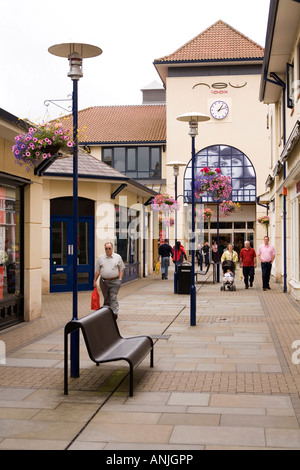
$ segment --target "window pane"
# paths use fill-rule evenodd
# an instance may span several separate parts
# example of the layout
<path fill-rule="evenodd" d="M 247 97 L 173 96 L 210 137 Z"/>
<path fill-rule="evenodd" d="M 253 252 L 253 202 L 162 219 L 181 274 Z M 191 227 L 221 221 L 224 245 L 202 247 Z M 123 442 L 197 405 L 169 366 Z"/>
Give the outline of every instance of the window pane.
<path fill-rule="evenodd" d="M 88 247 L 89 235 L 88 231 L 89 227 L 87 222 L 79 222 L 78 227 L 79 242 L 78 247 L 78 261 L 80 265 L 84 264 L 85 265 L 89 264 L 88 255 Z"/>
<path fill-rule="evenodd" d="M 234 228 L 237 229 L 245 229 L 246 227 L 246 223 L 244 222 L 234 222 Z"/>
<path fill-rule="evenodd" d="M 139 171 L 137 175 L 137 178 L 144 179 L 148 179 L 149 175 L 149 172 L 141 172 Z"/>
<path fill-rule="evenodd" d="M 125 172 L 125 148 L 123 147 L 118 147 L 114 148 L 114 167 L 117 171 L 124 172 Z"/>
<path fill-rule="evenodd" d="M 104 162 L 109 165 L 112 166 L 112 149 L 108 149 L 104 148 L 103 151 L 102 158 L 103 162 Z"/>
<path fill-rule="evenodd" d="M 149 173 L 149 147 L 138 147 L 138 171 L 148 171 Z"/>
<path fill-rule="evenodd" d="M 134 149 L 128 149 L 127 154 L 127 170 L 130 171 L 135 171 L 136 169 L 136 150 Z"/>
<path fill-rule="evenodd" d="M 67 265 L 67 224 L 68 223 L 64 222 L 57 221 L 52 223 L 52 256 L 51 265 Z"/>
<path fill-rule="evenodd" d="M 151 168 L 150 177 L 153 178 L 159 178 L 161 177 L 161 173 L 160 154 L 160 149 L 158 148 L 152 148 L 151 151 Z"/>

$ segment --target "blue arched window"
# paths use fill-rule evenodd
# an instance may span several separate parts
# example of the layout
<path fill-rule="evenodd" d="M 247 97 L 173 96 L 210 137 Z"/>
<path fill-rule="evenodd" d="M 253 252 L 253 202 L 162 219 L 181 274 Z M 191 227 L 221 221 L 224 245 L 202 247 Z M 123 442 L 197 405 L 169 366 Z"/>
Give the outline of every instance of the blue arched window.
<path fill-rule="evenodd" d="M 195 155 L 195 178 L 199 175 L 202 168 L 207 167 L 213 169 L 220 168 L 222 174 L 231 177 L 232 192 L 230 198 L 233 202 L 255 202 L 256 198 L 256 177 L 254 168 L 251 162 L 245 154 L 233 147 L 225 145 L 216 145 L 204 148 Z M 192 162 L 190 161 L 186 168 L 184 178 L 184 194 L 186 202 L 191 202 L 192 188 Z M 204 193 L 202 198 L 202 202 L 213 202 L 212 197 L 208 196 Z M 199 200 L 195 199 L 195 202 L 200 202 Z"/>

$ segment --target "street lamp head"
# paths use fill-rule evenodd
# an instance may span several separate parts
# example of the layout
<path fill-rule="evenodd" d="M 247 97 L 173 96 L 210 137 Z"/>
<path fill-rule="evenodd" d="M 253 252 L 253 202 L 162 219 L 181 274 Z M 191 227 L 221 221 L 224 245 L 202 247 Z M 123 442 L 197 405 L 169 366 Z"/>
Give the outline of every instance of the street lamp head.
<path fill-rule="evenodd" d="M 190 127 L 189 129 L 189 133 L 192 137 L 197 135 L 198 133 L 198 122 L 202 122 L 210 120 L 210 117 L 202 113 L 194 112 L 190 112 L 181 115 L 177 117 L 177 120 L 185 122 L 189 122 Z"/>
<path fill-rule="evenodd" d="M 83 76 L 82 67 L 82 58 L 88 58 L 95 57 L 102 54 L 102 51 L 99 47 L 87 44 L 79 43 L 65 43 L 61 44 L 54 45 L 48 48 L 48 51 L 52 54 L 60 57 L 64 57 L 69 59 L 70 69 L 67 75 L 73 80 L 79 80 Z"/>
<path fill-rule="evenodd" d="M 173 175 L 176 177 L 180 176 L 179 175 L 179 167 L 182 166 L 186 166 L 186 163 L 179 161 L 171 161 L 166 164 L 166 166 L 172 166 L 173 168 Z"/>

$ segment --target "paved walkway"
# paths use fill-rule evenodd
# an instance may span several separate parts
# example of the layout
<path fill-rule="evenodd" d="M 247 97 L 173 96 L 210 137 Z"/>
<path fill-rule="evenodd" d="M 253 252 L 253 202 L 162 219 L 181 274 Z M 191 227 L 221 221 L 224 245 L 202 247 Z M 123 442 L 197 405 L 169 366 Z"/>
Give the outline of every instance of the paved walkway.
<path fill-rule="evenodd" d="M 197 325 L 190 327 L 189 295 L 173 295 L 173 274 L 164 282 L 156 274 L 123 286 L 119 294 L 120 304 L 119 327 L 123 337 L 144 334 L 151 335 L 155 341 L 155 368 L 149 369 L 149 357 L 135 371 L 134 397 L 128 397 L 128 366 L 123 362 L 106 364 L 96 367 L 88 358 L 84 343 L 81 342 L 81 378 L 69 380 L 69 396 L 63 395 L 63 327 L 72 317 L 71 294 L 51 294 L 43 297 L 43 317 L 30 323 L 24 323 L 0 332 L 0 339 L 6 345 L 6 365 L 0 365 L 0 449 L 54 449 L 157 450 L 244 449 L 300 449 L 300 365 L 293 364 L 292 353 L 297 360 L 297 351 L 292 349 L 292 343 L 300 338 L 300 308 L 273 282 L 271 291 L 261 292 L 261 270 L 257 270 L 254 286 L 245 291 L 242 281 L 236 280 L 237 292 L 220 292 L 220 284 L 213 284 L 211 271 L 197 286 Z M 79 318 L 90 312 L 90 293 L 79 293 Z"/>

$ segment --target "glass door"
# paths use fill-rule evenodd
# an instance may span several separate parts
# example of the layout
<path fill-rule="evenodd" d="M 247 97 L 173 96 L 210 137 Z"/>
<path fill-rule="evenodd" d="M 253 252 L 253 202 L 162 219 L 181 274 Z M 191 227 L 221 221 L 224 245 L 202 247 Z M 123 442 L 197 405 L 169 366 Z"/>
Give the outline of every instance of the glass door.
<path fill-rule="evenodd" d="M 64 216 L 51 217 L 50 232 L 50 292 L 63 292 L 72 291 L 73 287 L 73 257 L 72 253 L 73 235 L 72 226 L 73 228 L 73 221 L 72 217 Z M 78 222 L 78 235 L 77 239 L 78 255 L 77 259 L 78 279 L 78 290 L 92 290 L 93 286 L 94 266 L 94 217 L 79 217 Z"/>

